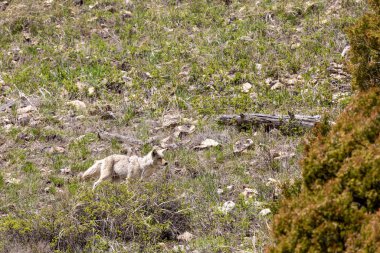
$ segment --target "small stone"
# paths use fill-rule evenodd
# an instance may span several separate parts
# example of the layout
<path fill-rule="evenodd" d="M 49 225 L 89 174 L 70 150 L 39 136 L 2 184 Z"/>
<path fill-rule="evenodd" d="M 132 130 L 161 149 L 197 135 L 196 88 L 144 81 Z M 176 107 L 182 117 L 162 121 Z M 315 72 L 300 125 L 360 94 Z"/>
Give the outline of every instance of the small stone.
<path fill-rule="evenodd" d="M 181 241 L 189 242 L 190 241 L 194 238 L 194 235 L 187 231 L 182 234 L 178 236 L 177 237 L 178 240 Z"/>
<path fill-rule="evenodd" d="M 11 184 L 16 185 L 20 184 L 21 180 L 19 179 L 13 178 L 9 178 L 5 180 L 6 185 L 7 184 Z"/>
<path fill-rule="evenodd" d="M 229 191 L 233 190 L 234 186 L 235 185 L 230 185 L 226 187 L 228 191 L 229 189 Z"/>
<path fill-rule="evenodd" d="M 235 154 L 240 153 L 247 150 L 247 149 L 253 145 L 253 140 L 251 139 L 247 139 L 245 140 L 241 140 L 235 143 L 233 147 L 233 151 Z"/>
<path fill-rule="evenodd" d="M 82 0 L 74 0 L 74 4 L 77 5 L 83 5 L 84 1 Z"/>
<path fill-rule="evenodd" d="M 95 91 L 95 88 L 91 86 L 91 87 L 88 88 L 87 93 L 90 97 L 91 96 L 94 95 Z"/>
<path fill-rule="evenodd" d="M 194 149 L 200 149 L 198 150 L 205 149 L 211 147 L 216 147 L 221 145 L 216 141 L 212 139 L 207 139 L 203 141 L 202 141 L 200 145 L 194 147 Z"/>
<path fill-rule="evenodd" d="M 270 152 L 271 157 L 274 158 L 279 157 L 280 156 L 280 152 L 274 149 L 271 149 Z"/>
<path fill-rule="evenodd" d="M 251 198 L 259 193 L 256 191 L 258 190 L 249 188 L 244 188 L 244 190 L 241 194 L 246 198 Z"/>
<path fill-rule="evenodd" d="M 191 248 L 189 246 L 179 245 L 175 245 L 174 247 L 173 245 L 173 249 L 172 247 L 173 252 L 185 252 Z"/>
<path fill-rule="evenodd" d="M 243 84 L 242 87 L 242 91 L 246 93 L 248 93 L 252 87 L 252 84 L 251 84 L 247 82 Z"/>
<path fill-rule="evenodd" d="M 1 1 L 0 4 L 0 11 L 5 11 L 9 4 L 9 2 L 7 1 Z"/>
<path fill-rule="evenodd" d="M 271 213 L 271 210 L 268 208 L 261 210 L 259 213 L 260 216 L 265 216 Z"/>
<path fill-rule="evenodd" d="M 343 50 L 341 54 L 341 55 L 344 59 L 346 57 L 348 53 L 351 48 L 349 45 L 347 46 L 343 49 Z"/>
<path fill-rule="evenodd" d="M 110 111 L 105 111 L 107 112 L 102 113 L 101 118 L 103 120 L 115 120 L 116 118 L 115 114 L 114 113 Z"/>
<path fill-rule="evenodd" d="M 232 211 L 234 208 L 236 204 L 232 201 L 228 201 L 224 203 L 223 206 L 218 208 L 218 210 L 224 213 L 225 214 L 226 214 Z"/>
<path fill-rule="evenodd" d="M 51 191 L 51 187 L 49 186 L 48 186 L 44 188 L 44 192 L 47 193 L 49 193 Z"/>
<path fill-rule="evenodd" d="M 301 45 L 301 43 L 294 43 L 291 45 L 291 49 L 293 50 L 299 48 Z"/>
<path fill-rule="evenodd" d="M 71 174 L 71 169 L 69 168 L 62 168 L 64 169 L 60 169 L 61 174 Z"/>
<path fill-rule="evenodd" d="M 24 114 L 29 113 L 33 111 L 36 111 L 36 108 L 34 106 L 30 105 L 27 106 L 22 108 L 17 109 L 17 113 L 20 114 Z"/>
<path fill-rule="evenodd" d="M 72 100 L 74 101 L 70 101 L 65 104 L 70 105 L 74 107 L 78 110 L 85 110 L 87 106 L 86 105 L 85 103 L 79 100 Z"/>
<path fill-rule="evenodd" d="M 194 132 L 195 128 L 195 126 L 193 125 L 184 125 L 180 126 L 177 126 L 175 129 L 175 131 L 173 135 L 177 138 L 184 134 L 189 134 Z"/>
<path fill-rule="evenodd" d="M 220 188 L 217 189 L 217 194 L 220 195 L 224 192 L 224 190 Z"/>
<path fill-rule="evenodd" d="M 257 74 L 261 75 L 259 74 L 262 74 L 262 64 L 256 63 L 255 65 L 257 73 Z"/>
<path fill-rule="evenodd" d="M 168 127 L 176 125 L 180 122 L 181 116 L 177 114 L 168 114 L 163 117 L 162 127 Z"/>
<path fill-rule="evenodd" d="M 276 90 L 281 89 L 285 86 L 279 81 L 278 81 L 272 86 L 271 87 L 270 89 L 272 90 Z"/>
<path fill-rule="evenodd" d="M 23 114 L 19 116 L 18 116 L 17 120 L 18 122 L 21 126 L 25 126 L 28 125 L 31 119 L 31 116 L 28 114 Z"/>
<path fill-rule="evenodd" d="M 132 12 L 125 10 L 122 12 L 122 18 L 124 19 L 128 19 L 133 17 L 133 16 Z"/>
<path fill-rule="evenodd" d="M 179 146 L 175 143 L 175 139 L 171 136 L 169 136 L 165 138 L 160 141 L 160 146 L 165 149 L 175 149 Z"/>

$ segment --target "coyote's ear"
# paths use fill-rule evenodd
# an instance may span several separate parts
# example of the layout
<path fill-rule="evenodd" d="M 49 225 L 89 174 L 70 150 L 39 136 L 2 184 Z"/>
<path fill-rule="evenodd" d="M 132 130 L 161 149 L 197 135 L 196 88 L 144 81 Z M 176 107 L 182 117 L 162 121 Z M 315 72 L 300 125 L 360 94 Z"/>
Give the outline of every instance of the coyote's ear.
<path fill-rule="evenodd" d="M 158 150 L 154 149 L 152 151 L 152 157 L 158 157 L 159 156 L 157 151 Z"/>

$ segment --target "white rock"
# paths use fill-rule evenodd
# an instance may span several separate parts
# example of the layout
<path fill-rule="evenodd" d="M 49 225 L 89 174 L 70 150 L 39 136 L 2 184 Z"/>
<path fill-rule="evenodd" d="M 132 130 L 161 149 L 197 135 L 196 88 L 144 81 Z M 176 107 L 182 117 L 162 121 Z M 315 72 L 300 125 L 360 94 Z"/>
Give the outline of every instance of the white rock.
<path fill-rule="evenodd" d="M 183 126 L 178 126 L 176 127 L 173 135 L 178 138 L 182 134 L 189 134 L 194 132 L 195 128 L 195 126 L 193 125 L 181 125 Z"/>
<path fill-rule="evenodd" d="M 260 216 L 265 216 L 271 213 L 271 210 L 268 208 L 261 210 L 259 213 Z"/>
<path fill-rule="evenodd" d="M 190 250 L 190 247 L 189 246 L 179 245 L 175 245 L 174 247 L 173 245 L 173 249 L 172 247 L 173 252 L 187 252 L 185 251 Z"/>
<path fill-rule="evenodd" d="M 69 168 L 62 168 L 64 169 L 60 169 L 61 174 L 71 174 L 71 169 Z"/>
<path fill-rule="evenodd" d="M 217 194 L 220 195 L 224 192 L 224 190 L 220 188 L 217 189 Z"/>
<path fill-rule="evenodd" d="M 251 139 L 247 139 L 245 140 L 241 140 L 235 143 L 233 147 L 233 151 L 235 154 L 240 153 L 246 150 L 253 145 L 253 140 Z"/>
<path fill-rule="evenodd" d="M 258 190 L 249 188 L 244 188 L 244 190 L 241 194 L 246 198 L 251 198 L 259 193 L 256 191 Z"/>
<path fill-rule="evenodd" d="M 224 203 L 223 206 L 218 208 L 218 210 L 219 210 L 225 214 L 226 214 L 232 211 L 234 208 L 236 204 L 232 201 L 228 201 Z"/>
<path fill-rule="evenodd" d="M 234 186 L 232 185 L 230 185 L 226 187 L 227 189 L 231 191 L 232 189 L 233 191 Z"/>
<path fill-rule="evenodd" d="M 343 50 L 341 54 L 341 55 L 344 59 L 347 55 L 351 47 L 349 46 L 350 45 L 346 46 Z"/>
<path fill-rule="evenodd" d="M 92 96 L 95 92 L 95 88 L 91 86 L 91 87 L 88 88 L 87 92 L 89 96 Z"/>
<path fill-rule="evenodd" d="M 89 85 L 87 83 L 78 81 L 77 83 L 76 81 L 76 85 L 79 91 L 81 91 L 85 90 L 85 88 Z"/>
<path fill-rule="evenodd" d="M 260 75 L 262 72 L 262 64 L 256 63 L 255 67 L 256 66 L 257 73 Z"/>
<path fill-rule="evenodd" d="M 272 85 L 270 89 L 273 90 L 277 90 L 283 88 L 284 86 L 281 82 L 277 81 L 273 86 Z"/>
<path fill-rule="evenodd" d="M 24 114 L 29 113 L 33 111 L 36 111 L 36 108 L 34 106 L 30 105 L 27 106 L 22 108 L 17 109 L 17 113 L 20 114 Z"/>
<path fill-rule="evenodd" d="M 176 125 L 180 122 L 181 116 L 178 114 L 168 114 L 163 117 L 162 127 L 168 127 Z"/>
<path fill-rule="evenodd" d="M 203 141 L 202 141 L 200 145 L 194 147 L 194 149 L 205 149 L 211 147 L 216 147 L 220 145 L 218 142 L 212 139 L 207 139 Z"/>
<path fill-rule="evenodd" d="M 175 142 L 174 138 L 171 136 L 169 136 L 165 138 L 160 141 L 160 146 L 165 149 L 174 149 L 178 147 L 178 146 Z"/>
<path fill-rule="evenodd" d="M 16 185 L 20 184 L 21 180 L 19 179 L 13 178 L 9 178 L 5 180 L 5 183 L 8 184 L 12 184 Z"/>
<path fill-rule="evenodd" d="M 83 102 L 79 100 L 72 100 L 74 101 L 70 101 L 65 104 L 70 105 L 74 107 L 78 110 L 85 110 L 86 108 L 86 104 Z"/>
<path fill-rule="evenodd" d="M 246 93 L 248 93 L 252 87 L 252 86 L 253 85 L 248 82 L 247 82 L 243 84 L 242 87 L 242 91 Z"/>
<path fill-rule="evenodd" d="M 194 238 L 194 235 L 187 231 L 182 234 L 178 236 L 177 237 L 178 240 L 181 241 L 189 242 L 190 241 Z"/>

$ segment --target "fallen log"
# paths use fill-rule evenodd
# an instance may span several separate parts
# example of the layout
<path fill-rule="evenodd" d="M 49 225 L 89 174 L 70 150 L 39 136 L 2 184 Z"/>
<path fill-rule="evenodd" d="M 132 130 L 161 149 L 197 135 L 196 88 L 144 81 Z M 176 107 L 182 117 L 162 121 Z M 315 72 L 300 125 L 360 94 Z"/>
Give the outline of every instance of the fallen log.
<path fill-rule="evenodd" d="M 314 116 L 302 115 L 295 115 L 291 114 L 287 115 L 273 115 L 253 113 L 245 113 L 239 115 L 235 114 L 231 115 L 222 115 L 218 117 L 218 122 L 222 124 L 232 125 L 236 124 L 237 125 L 263 125 L 267 127 L 272 127 L 277 128 L 283 125 L 288 124 L 292 124 L 303 127 L 308 128 L 314 127 L 315 123 L 320 122 L 321 118 L 319 115 Z"/>

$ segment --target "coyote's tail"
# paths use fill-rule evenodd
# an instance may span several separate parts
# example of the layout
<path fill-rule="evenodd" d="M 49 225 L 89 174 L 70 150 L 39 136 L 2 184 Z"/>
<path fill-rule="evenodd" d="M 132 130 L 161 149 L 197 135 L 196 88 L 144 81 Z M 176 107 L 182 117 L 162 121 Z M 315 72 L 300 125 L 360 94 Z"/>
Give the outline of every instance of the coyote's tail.
<path fill-rule="evenodd" d="M 80 175 L 81 179 L 85 179 L 89 177 L 93 176 L 99 173 L 100 173 L 101 165 L 102 167 L 103 160 L 98 160 L 100 161 L 97 161 L 88 169 L 83 173 Z"/>

